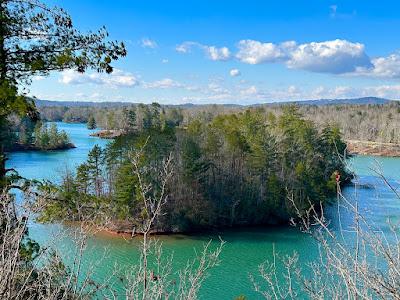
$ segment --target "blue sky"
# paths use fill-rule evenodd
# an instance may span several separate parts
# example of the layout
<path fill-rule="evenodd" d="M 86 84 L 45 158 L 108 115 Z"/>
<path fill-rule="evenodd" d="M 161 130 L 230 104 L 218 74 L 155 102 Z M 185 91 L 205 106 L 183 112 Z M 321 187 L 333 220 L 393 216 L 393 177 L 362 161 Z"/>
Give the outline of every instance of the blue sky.
<path fill-rule="evenodd" d="M 72 16 L 76 26 L 82 31 L 93 30 L 105 24 L 111 37 L 125 42 L 128 49 L 128 56 L 115 64 L 116 71 L 111 75 L 98 74 L 91 72 L 81 75 L 71 71 L 52 74 L 48 78 L 35 77 L 29 93 L 41 99 L 84 101 L 124 101 L 150 103 L 155 101 L 166 104 L 189 103 L 233 103 L 244 104 L 292 100 L 373 96 L 400 99 L 400 36 L 398 32 L 400 25 L 400 1 L 327 1 L 323 0 L 293 1 L 233 1 L 171 1 L 95 0 L 75 1 L 47 0 L 48 4 L 64 7 Z"/>

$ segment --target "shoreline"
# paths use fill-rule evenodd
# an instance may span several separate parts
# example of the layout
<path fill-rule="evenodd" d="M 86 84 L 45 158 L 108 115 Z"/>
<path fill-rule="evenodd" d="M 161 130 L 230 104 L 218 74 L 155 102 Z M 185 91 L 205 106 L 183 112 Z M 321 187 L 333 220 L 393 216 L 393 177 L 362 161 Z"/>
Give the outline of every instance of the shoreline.
<path fill-rule="evenodd" d="M 105 139 L 113 139 L 123 135 L 124 131 L 122 130 L 98 130 L 98 131 L 91 133 L 90 136 Z"/>
<path fill-rule="evenodd" d="M 16 152 L 35 151 L 54 151 L 67 150 L 77 148 L 73 143 L 69 143 L 65 145 L 59 147 L 48 149 L 41 148 L 31 144 L 29 145 L 25 145 L 17 143 L 16 143 L 6 152 Z"/>
<path fill-rule="evenodd" d="M 277 228 L 291 228 L 289 220 L 281 221 L 279 222 L 275 222 L 260 224 L 247 224 L 228 226 L 201 228 L 186 231 L 178 230 L 170 230 L 154 229 L 150 231 L 149 236 L 165 237 L 172 236 L 195 236 L 205 234 L 217 234 L 228 231 L 235 231 L 247 229 L 262 229 L 273 230 Z M 83 226 L 96 235 L 109 237 L 128 238 L 143 237 L 143 232 L 136 229 L 134 235 L 132 235 L 132 223 L 124 222 L 125 226 L 117 225 L 120 222 L 111 223 L 107 225 L 99 225 L 89 222 L 90 223 L 79 221 L 63 221 L 59 220 L 60 224 L 64 224 L 70 226 Z"/>
<path fill-rule="evenodd" d="M 371 141 L 351 140 L 346 140 L 347 147 L 347 151 L 348 151 L 350 155 L 367 155 L 387 157 L 400 157 L 400 144 L 392 143 L 375 142 Z"/>
<path fill-rule="evenodd" d="M 191 236 L 195 237 L 201 235 L 219 235 L 226 232 L 233 232 L 251 230 L 274 230 L 280 228 L 294 228 L 288 223 L 281 223 L 283 224 L 260 225 L 250 225 L 240 226 L 226 227 L 197 230 L 185 232 L 179 231 L 175 232 L 171 231 L 153 231 L 149 233 L 149 236 L 156 237 L 174 237 L 185 236 L 189 237 Z M 89 225 L 89 228 L 93 229 L 94 235 L 104 237 L 113 238 L 117 238 L 130 239 L 139 238 L 143 236 L 143 232 L 138 232 L 134 235 L 128 232 L 121 232 L 106 228 L 102 227 L 97 228 L 96 225 Z M 63 223 L 72 226 L 79 226 L 79 222 L 65 222 Z"/>

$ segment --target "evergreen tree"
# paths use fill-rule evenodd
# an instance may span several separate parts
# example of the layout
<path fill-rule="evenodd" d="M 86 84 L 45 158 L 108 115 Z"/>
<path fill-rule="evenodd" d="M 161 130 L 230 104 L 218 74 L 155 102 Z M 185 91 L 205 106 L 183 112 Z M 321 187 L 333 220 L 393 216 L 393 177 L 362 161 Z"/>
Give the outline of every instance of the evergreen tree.
<path fill-rule="evenodd" d="M 94 190 L 95 196 L 102 196 L 103 192 L 103 179 L 102 175 L 103 171 L 103 166 L 105 159 L 104 153 L 100 146 L 96 145 L 90 150 L 88 155 L 87 166 L 87 171 L 89 176 L 89 180 Z"/>
<path fill-rule="evenodd" d="M 62 149 L 66 147 L 70 142 L 68 135 L 65 131 L 59 131 L 55 123 L 51 123 L 49 127 L 45 122 L 44 124 L 40 122 L 35 127 L 34 143 L 36 147 L 42 150 L 51 150 Z"/>
<path fill-rule="evenodd" d="M 96 33 L 82 34 L 73 25 L 72 19 L 65 10 L 48 6 L 38 0 L 27 1 L 11 0 L 0 1 L 0 136 L 0 188 L 6 183 L 5 178 L 6 174 L 5 163 L 6 159 L 4 151 L 8 139 L 8 115 L 17 114 L 23 117 L 27 117 L 34 121 L 38 120 L 38 114 L 32 100 L 18 94 L 18 86 L 22 83 L 28 84 L 33 75 L 47 75 L 52 71 L 61 71 L 67 69 L 72 69 L 83 72 L 90 68 L 103 72 L 111 73 L 113 69 L 111 65 L 112 61 L 126 55 L 125 45 L 121 43 L 107 41 L 108 34 L 103 27 Z"/>
<path fill-rule="evenodd" d="M 97 127 L 95 117 L 94 119 L 93 115 L 91 115 L 88 120 L 87 124 L 87 128 L 90 130 L 96 129 Z"/>
<path fill-rule="evenodd" d="M 77 186 L 78 192 L 82 193 L 83 194 L 89 194 L 90 192 L 90 169 L 87 163 L 83 163 L 77 168 L 76 179 Z"/>
<path fill-rule="evenodd" d="M 136 126 L 136 114 L 135 109 L 132 108 L 128 110 L 127 113 L 128 126 L 130 129 L 134 129 Z"/>
<path fill-rule="evenodd" d="M 32 143 L 35 123 L 29 118 L 25 116 L 23 118 L 22 116 L 20 123 L 18 127 L 18 142 L 24 145 L 28 145 Z"/>

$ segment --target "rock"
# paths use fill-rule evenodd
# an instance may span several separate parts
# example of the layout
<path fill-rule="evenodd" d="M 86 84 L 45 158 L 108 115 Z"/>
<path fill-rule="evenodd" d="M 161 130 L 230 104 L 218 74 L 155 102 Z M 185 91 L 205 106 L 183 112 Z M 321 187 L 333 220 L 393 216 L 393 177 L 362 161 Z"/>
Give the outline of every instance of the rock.
<path fill-rule="evenodd" d="M 95 132 L 89 135 L 92 136 L 97 137 L 105 139 L 113 139 L 122 135 L 123 133 L 123 131 L 121 130 L 100 130 L 96 132 Z"/>

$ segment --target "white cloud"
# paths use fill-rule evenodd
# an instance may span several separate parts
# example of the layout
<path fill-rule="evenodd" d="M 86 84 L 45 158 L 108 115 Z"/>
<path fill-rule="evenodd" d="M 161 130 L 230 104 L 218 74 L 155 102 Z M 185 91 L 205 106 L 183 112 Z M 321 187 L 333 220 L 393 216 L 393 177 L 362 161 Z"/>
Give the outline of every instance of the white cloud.
<path fill-rule="evenodd" d="M 225 61 L 230 59 L 231 58 L 231 54 L 230 50 L 226 47 L 220 47 L 204 45 L 198 42 L 186 41 L 181 44 L 176 46 L 176 48 L 175 48 L 177 52 L 187 54 L 185 53 L 190 53 L 193 47 L 199 48 L 199 49 L 203 50 L 207 57 L 212 60 L 215 61 Z"/>
<path fill-rule="evenodd" d="M 285 46 L 282 47 L 278 45 L 271 43 L 263 43 L 258 41 L 252 40 L 241 40 L 238 44 L 239 51 L 236 56 L 239 60 L 245 63 L 252 64 L 256 64 L 268 62 L 274 62 L 281 61 L 287 58 L 287 54 L 285 50 Z"/>
<path fill-rule="evenodd" d="M 162 59 L 161 63 L 162 62 L 164 64 L 168 63 L 170 61 L 167 59 Z"/>
<path fill-rule="evenodd" d="M 198 87 L 192 86 L 182 83 L 181 83 L 170 78 L 165 78 L 163 79 L 151 82 L 145 82 L 142 84 L 144 88 L 149 89 L 164 89 L 179 88 L 184 89 L 188 91 L 198 91 L 199 89 Z"/>
<path fill-rule="evenodd" d="M 143 87 L 149 89 L 159 89 L 178 88 L 183 87 L 183 84 L 180 83 L 172 79 L 168 78 L 165 78 L 160 80 L 143 84 Z"/>
<path fill-rule="evenodd" d="M 256 86 L 253 85 L 240 91 L 240 94 L 243 95 L 247 96 L 252 95 L 256 95 L 258 92 L 258 90 Z"/>
<path fill-rule="evenodd" d="M 293 41 L 284 42 L 280 44 L 268 43 L 252 40 L 243 40 L 238 43 L 238 50 L 236 57 L 241 61 L 248 64 L 273 63 L 281 62 L 286 64 L 288 68 L 305 70 L 313 72 L 338 74 L 349 73 L 353 72 L 360 68 L 370 68 L 372 65 L 371 60 L 365 52 L 365 48 L 363 44 L 350 42 L 346 40 L 337 39 L 329 41 L 298 44 Z"/>
<path fill-rule="evenodd" d="M 224 47 L 218 48 L 214 46 L 203 46 L 203 48 L 206 52 L 211 60 L 218 61 L 225 61 L 230 59 L 231 55 L 230 50 L 226 47 Z"/>
<path fill-rule="evenodd" d="M 363 90 L 363 95 L 366 96 L 373 96 L 391 99 L 400 99 L 400 85 L 381 85 L 377 86 L 365 87 Z"/>
<path fill-rule="evenodd" d="M 287 91 L 289 95 L 294 96 L 292 95 L 297 95 L 301 93 L 301 90 L 297 87 L 293 85 L 292 85 L 288 87 Z"/>
<path fill-rule="evenodd" d="M 87 94 L 82 92 L 78 92 L 77 94 L 76 92 L 74 99 L 81 100 L 92 100 L 96 101 L 99 100 L 104 99 L 104 95 L 99 94 L 101 93 L 96 92 L 90 93 L 92 94 Z"/>
<path fill-rule="evenodd" d="M 371 60 L 372 65 L 370 68 L 366 67 L 359 67 L 354 74 L 359 75 L 375 77 L 382 78 L 400 78 L 400 54 L 392 54 L 386 57 L 376 57 Z"/>
<path fill-rule="evenodd" d="M 182 89 L 186 90 L 190 92 L 197 92 L 201 90 L 199 87 L 190 85 L 174 80 L 170 78 L 164 78 L 162 79 L 150 82 L 145 82 L 143 81 L 139 84 L 145 89 Z"/>
<path fill-rule="evenodd" d="M 280 101 L 293 101 L 327 99 L 339 99 L 363 97 L 373 96 L 391 99 L 400 99 L 400 85 L 382 85 L 361 87 L 357 88 L 349 86 L 336 86 L 332 87 L 320 86 L 313 88 L 305 88 L 293 85 L 281 88 L 269 88 L 252 85 L 229 87 L 225 87 L 219 83 L 211 82 L 201 90 L 204 95 L 197 95 L 190 97 L 185 96 L 186 102 L 205 103 L 228 103 L 249 104 Z"/>
<path fill-rule="evenodd" d="M 337 40 L 322 42 L 315 42 L 299 45 L 290 52 L 290 58 L 287 62 L 287 66 L 290 68 L 301 69 L 315 72 L 339 74 L 354 72 L 358 67 L 370 67 L 371 63 L 369 58 L 365 52 L 364 45 L 360 43 L 354 43 L 344 40 Z"/>
<path fill-rule="evenodd" d="M 195 46 L 199 46 L 200 44 L 196 42 L 186 41 L 181 44 L 176 46 L 175 50 L 180 53 L 190 53 L 192 47 Z"/>
<path fill-rule="evenodd" d="M 224 87 L 220 84 L 216 82 L 212 82 L 208 84 L 206 90 L 205 88 L 205 93 L 208 94 L 214 94 L 212 95 L 221 94 L 225 94 L 229 93 L 229 90 Z"/>
<path fill-rule="evenodd" d="M 147 38 L 142 38 L 141 42 L 141 46 L 144 48 L 149 48 L 154 49 L 158 47 L 158 46 L 157 42 L 151 39 Z"/>
<path fill-rule="evenodd" d="M 390 99 L 400 99 L 400 85 L 377 85 L 375 86 L 369 86 L 361 87 L 357 88 L 349 86 L 338 86 L 330 88 L 324 87 L 318 87 L 313 90 L 309 93 L 304 93 L 302 99 L 319 99 L 323 98 L 328 99 L 343 99 L 347 98 L 368 97 L 378 97 Z"/>
<path fill-rule="evenodd" d="M 133 87 L 139 84 L 138 80 L 133 74 L 121 71 L 122 70 L 115 69 L 113 73 L 109 74 L 101 73 L 81 73 L 71 70 L 63 71 L 59 80 L 61 83 L 74 85 L 89 84 L 104 85 L 114 87 Z"/>
<path fill-rule="evenodd" d="M 247 39 L 248 40 L 242 40 L 237 44 L 238 50 L 235 56 L 239 61 L 247 64 L 276 63 L 282 63 L 288 68 L 309 71 L 309 72 L 366 76 L 380 78 L 400 78 L 400 53 L 392 54 L 386 57 L 380 57 L 370 58 L 365 51 L 365 46 L 361 43 L 348 41 L 343 39 L 329 40 L 327 41 L 298 44 L 294 41 L 287 41 L 278 44 Z M 216 48 L 218 47 L 204 45 L 197 42 L 187 41 L 175 47 L 177 52 L 184 53 L 189 53 L 194 47 L 203 50 L 207 57 L 212 60 L 218 60 L 222 61 L 229 60 L 232 56 L 231 51 L 226 47 Z M 333 6 L 331 10 L 335 11 L 337 7 Z"/>
<path fill-rule="evenodd" d="M 241 73 L 239 69 L 231 69 L 229 73 L 231 75 L 229 76 L 236 77 L 241 75 Z"/>

